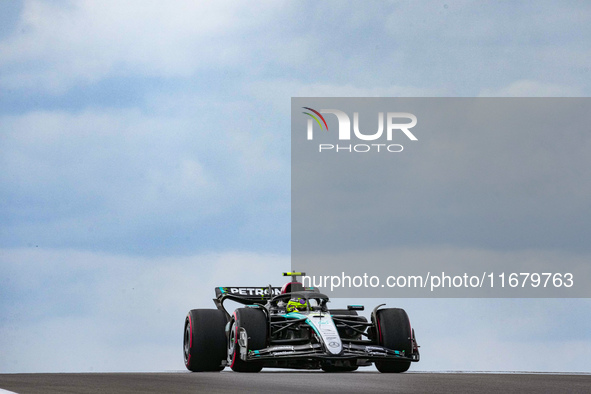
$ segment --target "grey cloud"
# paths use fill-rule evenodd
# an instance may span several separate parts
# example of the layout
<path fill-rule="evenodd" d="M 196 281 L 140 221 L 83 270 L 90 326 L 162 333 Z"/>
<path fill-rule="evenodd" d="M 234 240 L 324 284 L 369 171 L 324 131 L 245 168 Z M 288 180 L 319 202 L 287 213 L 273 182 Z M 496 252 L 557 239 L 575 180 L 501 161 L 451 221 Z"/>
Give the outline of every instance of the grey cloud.
<path fill-rule="evenodd" d="M 282 285 L 281 272 L 289 270 L 289 258 L 283 255 L 244 253 L 203 254 L 184 257 L 147 258 L 63 250 L 31 249 L 1 249 L 0 254 L 0 312 L 0 345 L 3 355 L 0 361 L 0 371 L 7 372 L 124 371 L 155 371 L 183 369 L 180 337 L 186 312 L 195 308 L 214 308 L 212 300 L 215 286 L 253 286 Z"/>
<path fill-rule="evenodd" d="M 114 247 L 119 250 L 154 251 L 172 248 L 183 253 L 205 247 L 215 233 L 227 231 L 226 248 L 243 247 L 238 238 L 256 242 L 270 242 L 279 233 L 287 234 L 289 222 L 275 223 L 275 230 L 261 232 L 260 220 L 270 224 L 270 217 L 289 217 L 289 207 L 281 203 L 288 192 L 288 163 L 277 148 L 280 136 L 271 132 L 261 135 L 252 125 L 240 121 L 250 110 L 247 104 L 239 108 L 235 105 L 227 110 L 231 116 L 220 119 L 206 108 L 197 106 L 183 114 L 146 115 L 137 110 L 90 110 L 78 114 L 39 112 L 18 116 L 4 116 L 0 121 L 5 132 L 1 146 L 3 154 L 0 160 L 2 187 L 1 196 L 6 201 L 1 229 L 4 245 L 23 246 L 30 244 L 66 247 Z M 213 234 L 203 233 L 206 222 Z M 246 225 L 251 232 L 240 233 Z M 287 247 L 274 241 L 278 248 Z M 195 240 L 195 231 L 202 232 Z M 249 214 L 245 206 L 256 213 Z M 232 217 L 237 225 L 231 227 Z"/>
<path fill-rule="evenodd" d="M 167 80 L 190 78 L 205 74 L 219 75 L 218 71 L 245 74 L 250 79 L 265 76 L 289 75 L 297 80 L 324 85 L 361 85 L 380 90 L 393 86 L 410 86 L 416 89 L 444 90 L 447 95 L 477 95 L 481 88 L 494 89 L 525 77 L 579 88 L 585 93 L 589 88 L 586 66 L 589 62 L 586 44 L 574 31 L 587 31 L 589 10 L 581 5 L 571 6 L 551 2 L 535 7 L 509 3 L 500 5 L 465 2 L 450 2 L 449 7 L 438 4 L 368 2 L 362 7 L 355 3 L 331 2 L 300 4 L 277 2 L 256 6 L 243 2 L 210 5 L 187 2 L 169 8 L 157 4 L 141 5 L 142 14 L 139 18 L 134 3 L 110 3 L 97 8 L 91 3 L 79 3 L 65 11 L 53 4 L 27 3 L 19 21 L 18 32 L 0 42 L 5 72 L 1 82 L 5 88 L 28 91 L 37 89 L 59 95 L 79 84 L 93 84 L 109 78 L 134 76 L 163 78 Z M 52 23 L 64 11 L 68 21 L 55 27 Z M 261 35 L 273 36 L 275 40 L 258 40 Z M 545 66 L 532 68 L 531 63 Z"/>
<path fill-rule="evenodd" d="M 511 83 L 505 86 L 494 89 L 484 89 L 477 95 L 480 97 L 580 97 L 584 96 L 583 92 L 580 86 L 574 86 L 546 83 L 542 83 L 538 81 L 528 80 L 520 80 Z"/>

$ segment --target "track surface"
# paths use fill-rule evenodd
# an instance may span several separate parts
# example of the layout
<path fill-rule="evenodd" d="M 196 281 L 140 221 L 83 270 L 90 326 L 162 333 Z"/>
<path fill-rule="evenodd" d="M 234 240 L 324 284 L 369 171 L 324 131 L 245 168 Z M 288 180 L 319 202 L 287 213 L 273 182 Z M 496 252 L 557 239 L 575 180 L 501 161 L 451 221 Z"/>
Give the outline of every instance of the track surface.
<path fill-rule="evenodd" d="M 178 393 L 273 393 L 296 392 L 333 393 L 365 392 L 372 393 L 386 392 L 415 393 L 555 393 L 591 393 L 591 375 L 535 374 L 497 374 L 425 373 L 381 374 L 377 372 L 363 372 L 332 374 L 320 372 L 263 372 L 256 374 L 243 374 L 225 371 L 220 373 L 116 373 L 42 374 L 0 374 L 0 388 L 21 394 L 34 393 Z"/>

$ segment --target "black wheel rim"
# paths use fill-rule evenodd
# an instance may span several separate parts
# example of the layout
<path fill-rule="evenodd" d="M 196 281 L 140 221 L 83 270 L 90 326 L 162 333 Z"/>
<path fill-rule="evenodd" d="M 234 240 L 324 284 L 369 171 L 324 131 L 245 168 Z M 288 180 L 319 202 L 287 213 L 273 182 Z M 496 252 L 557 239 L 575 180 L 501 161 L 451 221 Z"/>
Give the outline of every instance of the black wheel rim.
<path fill-rule="evenodd" d="M 235 322 L 233 322 L 230 329 L 229 335 L 228 346 L 227 359 L 228 365 L 231 365 L 232 363 L 233 358 L 235 350 L 235 344 L 236 340 L 235 333 L 236 328 L 235 326 Z"/>
<path fill-rule="evenodd" d="M 189 358 L 190 350 L 190 342 L 191 330 L 189 322 L 187 321 L 185 325 L 184 340 L 183 344 L 184 354 L 184 359 L 186 365 L 187 363 Z"/>

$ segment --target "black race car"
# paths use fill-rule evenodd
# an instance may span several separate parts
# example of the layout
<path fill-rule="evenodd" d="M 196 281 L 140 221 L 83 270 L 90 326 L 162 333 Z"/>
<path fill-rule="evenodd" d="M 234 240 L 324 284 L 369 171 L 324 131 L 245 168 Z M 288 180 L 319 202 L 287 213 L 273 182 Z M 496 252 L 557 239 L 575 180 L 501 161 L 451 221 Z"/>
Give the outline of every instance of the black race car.
<path fill-rule="evenodd" d="M 386 304 L 378 305 L 371 313 L 371 322 L 356 312 L 365 308 L 360 305 L 349 305 L 347 309 L 328 309 L 328 296 L 318 292 L 317 288 L 305 288 L 296 278 L 306 273 L 290 272 L 282 275 L 292 277 L 292 281 L 281 288 L 270 286 L 266 288 L 242 287 L 217 287 L 214 302 L 218 309 L 195 309 L 190 311 L 185 319 L 183 348 L 185 365 L 190 371 L 221 371 L 227 366 L 238 372 L 259 372 L 264 367 L 280 368 L 321 369 L 327 372 L 355 371 L 359 366 L 370 366 L 372 362 L 381 373 L 406 372 L 412 363 L 420 360 L 418 345 L 406 311 L 398 308 L 379 308 Z M 227 299 L 245 305 L 230 314 L 223 305 Z"/>

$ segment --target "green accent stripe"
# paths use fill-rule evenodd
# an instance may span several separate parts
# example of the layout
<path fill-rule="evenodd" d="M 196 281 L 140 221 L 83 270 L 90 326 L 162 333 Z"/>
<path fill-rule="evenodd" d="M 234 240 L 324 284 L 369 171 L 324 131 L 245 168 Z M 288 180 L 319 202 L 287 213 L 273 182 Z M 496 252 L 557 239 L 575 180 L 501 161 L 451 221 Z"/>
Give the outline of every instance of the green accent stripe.
<path fill-rule="evenodd" d="M 322 130 L 323 128 L 323 127 L 319 120 L 313 115 L 307 112 L 302 112 L 307 115 L 308 115 L 314 119 L 318 123 L 321 128 Z"/>

